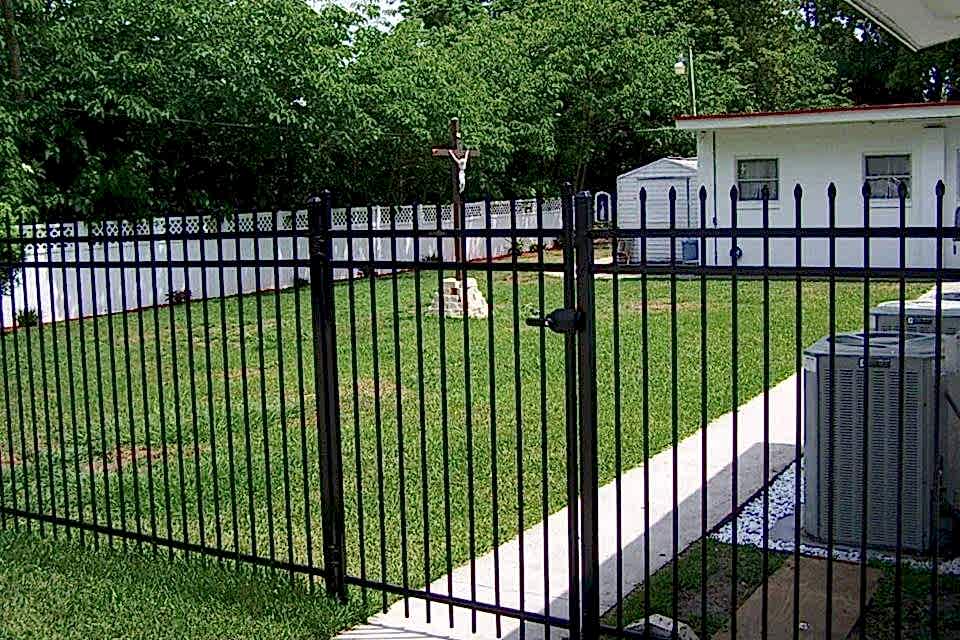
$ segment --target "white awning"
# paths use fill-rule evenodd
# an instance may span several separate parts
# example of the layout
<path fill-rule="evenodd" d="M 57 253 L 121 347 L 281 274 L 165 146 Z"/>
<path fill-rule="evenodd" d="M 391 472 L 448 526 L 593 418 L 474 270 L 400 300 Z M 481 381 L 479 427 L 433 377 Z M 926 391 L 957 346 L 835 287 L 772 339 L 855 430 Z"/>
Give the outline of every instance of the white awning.
<path fill-rule="evenodd" d="M 960 38 L 960 0 L 848 0 L 849 3 L 868 16 L 914 51 L 955 39 Z"/>

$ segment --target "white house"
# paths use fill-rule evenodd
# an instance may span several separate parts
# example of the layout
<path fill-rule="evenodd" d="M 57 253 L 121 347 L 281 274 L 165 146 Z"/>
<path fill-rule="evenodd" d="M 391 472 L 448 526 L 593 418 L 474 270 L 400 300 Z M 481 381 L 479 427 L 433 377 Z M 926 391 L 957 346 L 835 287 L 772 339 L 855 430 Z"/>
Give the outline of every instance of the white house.
<path fill-rule="evenodd" d="M 669 192 L 671 188 L 676 189 L 677 197 L 675 211 L 675 221 L 677 228 L 688 228 L 699 224 L 697 193 L 699 186 L 697 160 L 682 158 L 663 158 L 620 175 L 617 180 L 617 223 L 619 228 L 636 229 L 641 228 L 640 195 L 641 188 L 646 191 L 646 224 L 648 228 L 670 228 Z M 671 257 L 669 240 L 665 238 L 652 238 L 647 240 L 646 253 L 647 261 L 669 261 Z M 639 239 L 633 239 L 625 248 L 631 262 L 639 262 L 642 255 Z M 676 256 L 682 258 L 682 246 L 678 240 Z"/>
<path fill-rule="evenodd" d="M 940 179 L 945 182 L 944 225 L 953 229 L 960 177 L 960 103 L 926 103 L 781 112 L 721 115 L 678 118 L 678 129 L 696 132 L 699 163 L 698 182 L 709 190 L 706 213 L 708 226 L 724 229 L 731 228 L 731 186 L 739 186 L 738 223 L 739 227 L 762 227 L 761 189 L 767 185 L 771 194 L 769 221 L 771 227 L 793 227 L 796 223 L 793 190 L 800 184 L 804 192 L 801 222 L 804 227 L 828 227 L 827 187 L 832 181 L 837 187 L 837 226 L 864 228 L 863 183 L 868 180 L 872 189 L 869 220 L 871 227 L 899 227 L 898 182 L 908 186 L 906 226 L 936 226 L 935 186 Z M 934 267 L 936 259 L 936 241 L 931 239 L 908 239 L 906 265 Z M 875 266 L 899 266 L 898 239 L 873 239 L 870 249 L 870 263 Z M 860 266 L 864 261 L 863 239 L 838 239 L 836 263 L 841 266 Z M 828 240 L 807 238 L 803 240 L 802 261 L 807 266 L 828 266 Z M 773 265 L 795 264 L 795 240 L 783 238 L 770 241 L 769 262 Z M 761 265 L 764 259 L 761 239 L 738 239 L 741 265 Z M 730 264 L 733 248 L 729 238 L 708 242 L 706 264 Z M 960 267 L 960 243 L 943 241 L 944 266 Z"/>

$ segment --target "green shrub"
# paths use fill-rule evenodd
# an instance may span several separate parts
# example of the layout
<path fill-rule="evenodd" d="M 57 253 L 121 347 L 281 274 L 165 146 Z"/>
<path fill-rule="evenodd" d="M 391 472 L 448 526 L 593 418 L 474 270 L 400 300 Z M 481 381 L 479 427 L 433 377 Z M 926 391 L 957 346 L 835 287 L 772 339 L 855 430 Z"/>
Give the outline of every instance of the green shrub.
<path fill-rule="evenodd" d="M 40 324 L 40 319 L 38 314 L 34 309 L 26 308 L 17 313 L 16 322 L 17 327 L 24 328 L 35 327 Z"/>

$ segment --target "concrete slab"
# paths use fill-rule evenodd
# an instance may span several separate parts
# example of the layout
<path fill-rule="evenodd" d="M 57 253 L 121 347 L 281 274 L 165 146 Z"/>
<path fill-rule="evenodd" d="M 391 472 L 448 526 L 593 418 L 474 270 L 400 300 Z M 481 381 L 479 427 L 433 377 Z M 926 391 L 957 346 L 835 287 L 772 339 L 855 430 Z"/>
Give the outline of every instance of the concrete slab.
<path fill-rule="evenodd" d="M 736 446 L 733 433 L 734 413 L 729 413 L 712 422 L 706 430 L 706 459 L 702 458 L 703 435 L 700 431 L 677 445 L 677 550 L 673 548 L 674 485 L 672 481 L 675 451 L 671 448 L 653 457 L 648 463 L 650 484 L 649 531 L 645 525 L 643 504 L 645 472 L 641 465 L 601 488 L 599 496 L 600 519 L 601 609 L 614 607 L 621 593 L 626 595 L 642 583 L 647 573 L 653 574 L 701 536 L 702 466 L 707 465 L 707 529 L 728 518 L 733 511 L 733 462 L 736 457 L 738 485 L 735 503 L 741 507 L 764 485 L 763 454 L 766 443 L 770 456 L 770 479 L 794 461 L 796 438 L 796 377 L 792 377 L 769 391 L 770 414 L 769 441 L 764 441 L 764 406 L 762 394 L 739 408 Z M 531 611 L 564 618 L 568 616 L 567 508 L 522 533 L 523 568 L 521 585 L 521 536 L 500 546 L 500 605 Z M 475 634 L 472 629 L 472 611 L 454 607 L 454 625 L 450 627 L 447 606 L 431 604 L 431 623 L 426 622 L 426 603 L 410 599 L 410 618 L 405 616 L 403 601 L 395 603 L 387 612 L 373 617 L 368 623 L 338 636 L 345 639 L 386 640 L 495 638 L 497 634 L 496 616 L 477 613 Z M 493 551 L 475 559 L 477 601 L 495 605 Z M 471 598 L 471 568 L 469 563 L 452 572 L 454 597 Z M 565 631 L 527 622 L 523 634 L 531 640 L 568 637 Z M 520 622 L 502 616 L 500 637 L 520 638 Z M 432 592 L 448 594 L 446 575 L 431 584 Z M 622 505 L 622 520 L 618 539 L 617 516 L 618 490 Z M 645 565 L 644 548 L 650 546 L 649 570 Z M 544 545 L 549 544 L 549 556 L 544 567 Z M 618 587 L 618 563 L 622 568 Z"/>

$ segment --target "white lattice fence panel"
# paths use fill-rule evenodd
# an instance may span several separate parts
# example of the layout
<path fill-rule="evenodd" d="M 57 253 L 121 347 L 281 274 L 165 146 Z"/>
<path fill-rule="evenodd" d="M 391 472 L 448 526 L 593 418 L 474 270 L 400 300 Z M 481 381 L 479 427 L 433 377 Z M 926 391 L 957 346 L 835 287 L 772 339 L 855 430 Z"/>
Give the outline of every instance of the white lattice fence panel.
<path fill-rule="evenodd" d="M 246 213 L 223 216 L 177 216 L 135 220 L 110 220 L 93 223 L 58 223 L 20 226 L 20 236 L 36 240 L 24 245 L 24 268 L 18 271 L 12 291 L 0 298 L 0 327 L 13 326 L 15 312 L 27 308 L 37 311 L 44 322 L 105 314 L 165 304 L 172 292 L 189 290 L 192 299 L 223 297 L 294 285 L 297 277 L 308 278 L 308 268 L 276 265 L 275 260 L 307 261 L 309 251 L 308 237 L 293 237 L 292 231 L 302 232 L 310 228 L 307 210 L 291 211 Z M 334 241 L 334 259 L 364 262 L 372 255 L 375 259 L 405 262 L 455 259 L 454 239 L 400 237 L 393 243 L 390 238 L 339 238 Z M 453 227 L 452 205 L 427 204 L 418 206 L 338 208 L 332 211 L 333 228 L 384 229 L 412 230 L 415 214 L 421 230 L 437 229 L 438 219 L 445 230 Z M 530 229 L 537 226 L 536 201 L 518 201 L 515 206 L 517 229 Z M 511 203 L 499 201 L 490 203 L 490 226 L 496 229 L 511 229 Z M 487 213 L 484 201 L 466 204 L 464 227 L 479 230 L 487 226 Z M 561 227 L 560 200 L 542 202 L 543 228 Z M 467 259 L 480 261 L 488 257 L 486 238 L 470 238 L 467 242 Z M 489 245 L 494 258 L 510 254 L 511 238 L 494 238 Z M 104 264 L 100 267 L 81 269 L 63 266 L 74 262 Z M 256 257 L 262 267 L 230 265 L 237 260 L 253 261 Z M 517 233 L 525 250 L 538 239 Z M 337 269 L 334 277 L 343 279 L 351 275 L 344 269 Z M 154 262 L 154 267 L 133 266 L 133 262 Z M 200 260 L 222 262 L 205 266 Z M 168 260 L 179 266 L 168 269 Z"/>

